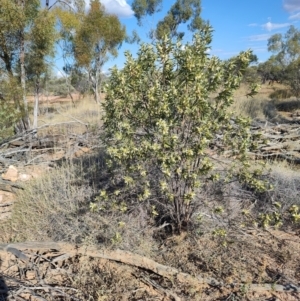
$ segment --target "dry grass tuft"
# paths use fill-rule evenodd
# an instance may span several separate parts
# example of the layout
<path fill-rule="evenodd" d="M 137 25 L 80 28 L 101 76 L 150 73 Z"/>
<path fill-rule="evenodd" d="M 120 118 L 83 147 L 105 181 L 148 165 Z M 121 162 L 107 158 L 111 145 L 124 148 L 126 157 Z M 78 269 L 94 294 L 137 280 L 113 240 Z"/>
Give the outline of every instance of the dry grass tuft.
<path fill-rule="evenodd" d="M 272 85 L 264 84 L 258 92 L 259 93 L 252 98 L 246 96 L 248 89 L 246 85 L 241 85 L 241 87 L 235 92 L 233 105 L 231 107 L 231 112 L 239 116 L 248 117 L 252 119 L 267 120 L 265 119 L 271 120 L 276 118 L 280 120 L 278 111 L 292 111 L 300 108 L 300 102 L 296 100 L 292 96 L 290 92 L 284 85 L 280 84 L 276 84 Z"/>
<path fill-rule="evenodd" d="M 293 96 L 291 90 L 286 88 L 282 89 L 277 89 L 272 92 L 269 97 L 272 99 L 281 100 L 288 99 L 292 97 Z"/>
<path fill-rule="evenodd" d="M 268 102 L 268 98 L 265 92 L 266 91 L 262 89 L 255 97 L 251 98 L 246 96 L 248 91 L 247 87 L 243 84 L 235 93 L 234 98 L 234 102 L 232 106 L 231 107 L 231 112 L 239 116 L 249 117 L 252 119 L 259 119 L 263 120 L 265 119 L 264 108 L 267 102 Z"/>
<path fill-rule="evenodd" d="M 269 193 L 270 200 L 274 202 L 280 202 L 283 204 L 284 208 L 288 209 L 292 205 L 300 205 L 300 174 L 299 169 L 294 168 L 290 165 L 284 162 L 273 162 L 270 167 L 271 169 L 270 180 L 274 187 L 274 190 Z"/>
<path fill-rule="evenodd" d="M 101 118 L 103 110 L 93 99 L 85 98 L 75 102 L 75 106 L 70 102 L 60 102 L 52 104 L 42 104 L 40 111 L 41 111 L 38 122 L 38 126 L 43 126 L 47 124 L 50 126 L 38 131 L 40 135 L 55 134 L 65 134 L 72 133 L 79 134 L 84 132 L 88 129 L 101 125 Z"/>
<path fill-rule="evenodd" d="M 150 255 L 156 245 L 153 235 L 153 227 L 142 205 L 136 206 L 135 210 L 125 215 L 118 210 L 91 212 L 90 204 L 99 193 L 102 184 L 109 179 L 102 152 L 75 160 L 65 162 L 45 174 L 38 179 L 28 182 L 22 191 L 18 193 L 16 202 L 14 206 L 11 219 L 7 222 L 0 224 L 0 242 L 36 241 L 64 241 L 74 243 L 99 244 L 109 247 L 117 247 L 137 252 L 142 255 Z"/>

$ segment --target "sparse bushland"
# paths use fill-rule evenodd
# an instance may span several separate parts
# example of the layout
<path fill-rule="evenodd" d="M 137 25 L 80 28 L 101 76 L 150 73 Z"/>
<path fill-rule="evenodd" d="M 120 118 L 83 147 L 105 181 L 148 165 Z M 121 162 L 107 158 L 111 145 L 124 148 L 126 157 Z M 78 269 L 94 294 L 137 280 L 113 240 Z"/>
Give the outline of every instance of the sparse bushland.
<path fill-rule="evenodd" d="M 292 216 L 291 208 L 294 199 L 299 201 L 299 174 L 290 170 L 291 166 L 281 166 L 276 161 L 271 172 L 264 175 L 274 187 L 273 191 L 257 194 L 251 187 L 234 182 L 227 183 L 222 179 L 204 183 L 199 189 L 197 200 L 199 206 L 192 217 L 192 222 L 188 232 L 182 231 L 181 235 L 170 235 L 171 230 L 167 220 L 164 228 L 157 227 L 159 219 L 152 211 L 151 203 L 133 203 L 132 207 L 125 212 L 121 211 L 119 206 L 104 206 L 97 212 L 90 212 L 90 201 L 95 201 L 99 191 L 111 184 L 112 175 L 106 165 L 107 155 L 103 149 L 93 155 L 66 162 L 50 170 L 39 179 L 26 183 L 18 195 L 11 220 L 0 224 L 0 242 L 7 242 L 49 240 L 56 240 L 87 245 L 95 245 L 106 250 L 115 249 L 127 250 L 142 255 L 191 275 L 200 275 L 204 277 L 213 277 L 225 283 L 245 283 L 245 288 L 247 284 L 258 283 L 263 287 L 267 287 L 264 283 L 297 283 L 299 278 L 299 244 L 295 236 L 274 230 L 277 221 L 278 211 L 284 218 L 281 228 L 291 230 L 299 230 L 299 225 Z M 231 289 L 220 292 L 219 287 L 212 286 L 207 288 L 188 286 L 148 272 L 140 268 L 135 268 L 106 260 L 100 260 L 84 257 L 68 259 L 58 268 L 68 270 L 68 277 L 54 284 L 71 287 L 86 297 L 81 300 L 118 300 L 123 296 L 129 300 L 149 300 L 155 298 L 162 300 L 165 291 L 175 294 L 182 300 L 215 300 L 232 296 L 237 300 L 257 300 L 257 295 L 246 290 Z M 90 113 L 95 102 L 91 101 L 86 113 L 81 106 L 65 108 L 65 116 L 55 115 L 58 119 L 74 116 L 88 119 L 98 117 Z M 227 165 L 229 158 L 215 157 L 218 161 L 217 170 Z M 281 299 L 287 299 L 292 293 L 285 293 Z M 276 207 L 276 201 L 280 202 L 281 208 Z M 122 182 L 119 188 L 125 187 Z M 267 296 L 272 297 L 273 291 Z M 262 230 L 265 225 L 267 231 Z"/>
<path fill-rule="evenodd" d="M 84 296 L 83 300 L 217 300 L 260 300 L 263 296 L 247 290 L 248 284 L 259 283 L 261 288 L 271 286 L 271 293 L 263 298 L 275 299 L 273 289 L 278 283 L 292 289 L 294 284 L 299 282 L 299 238 L 293 233 L 288 234 L 276 229 L 298 230 L 300 215 L 300 184 L 299 171 L 291 172 L 291 166 L 284 168 L 275 161 L 270 172 L 262 172 L 259 162 L 247 159 L 246 152 L 255 145 L 249 130 L 247 117 L 264 119 L 265 97 L 249 98 L 245 86 L 239 87 L 243 73 L 250 60 L 250 52 L 243 53 L 229 62 L 222 62 L 206 55 L 210 34 L 209 30 L 185 47 L 167 40 L 160 41 L 155 49 L 144 44 L 137 59 L 128 56 L 128 62 L 123 71 L 114 71 L 108 85 L 104 121 L 104 132 L 98 133 L 102 109 L 85 100 L 75 107 L 68 105 L 56 105 L 55 114 L 49 113 L 40 119 L 40 123 L 63 123 L 58 127 L 38 129 L 40 135 L 62 133 L 66 135 L 91 131 L 104 138 L 105 145 L 92 155 L 58 164 L 39 178 L 23 185 L 25 189 L 19 191 L 11 219 L 0 223 L 0 242 L 55 240 L 87 245 L 95 245 L 99 248 L 128 250 L 154 259 L 158 262 L 192 275 L 214 278 L 224 282 L 226 286 L 192 287 L 158 275 L 143 268 L 134 268 L 105 260 L 78 257 L 66 259 L 59 268 L 68 270 L 67 279 L 60 280 L 60 285 L 78 289 Z M 283 301 L 297 294 L 285 292 L 280 297 Z M 69 120 L 78 121 L 79 127 L 75 129 Z M 270 185 L 273 189 L 265 190 Z"/>
<path fill-rule="evenodd" d="M 61 134 L 66 136 L 79 135 L 88 132 L 96 134 L 101 126 L 101 118 L 103 110 L 100 106 L 96 104 L 92 97 L 76 100 L 75 101 L 75 106 L 70 102 L 72 100 L 59 102 L 59 98 L 56 103 L 50 104 L 48 102 L 44 102 L 40 107 L 39 123 L 38 124 L 39 127 L 38 132 L 39 136 Z"/>

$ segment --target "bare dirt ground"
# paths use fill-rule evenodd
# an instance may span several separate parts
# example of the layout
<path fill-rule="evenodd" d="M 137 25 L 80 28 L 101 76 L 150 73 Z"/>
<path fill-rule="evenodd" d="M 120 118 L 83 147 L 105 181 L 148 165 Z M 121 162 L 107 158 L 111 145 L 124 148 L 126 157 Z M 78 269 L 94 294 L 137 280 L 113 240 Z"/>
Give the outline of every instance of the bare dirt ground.
<path fill-rule="evenodd" d="M 300 297 L 300 290 L 299 286 L 300 274 L 299 254 L 300 250 L 300 239 L 298 233 L 285 233 L 280 231 L 247 230 L 227 236 L 230 246 L 223 246 L 220 240 L 205 235 L 197 239 L 186 234 L 170 238 L 165 242 L 151 259 L 132 253 L 120 250 L 107 250 L 90 246 L 78 247 L 63 243 L 33 243 L 4 245 L 0 246 L 0 255 L 2 262 L 0 270 L 3 274 L 2 295 L 8 294 L 8 300 L 21 300 L 11 296 L 32 300 L 174 300 L 204 300 L 208 301 L 219 300 L 285 300 L 297 301 Z M 9 291 L 14 288 L 14 295 Z"/>
<path fill-rule="evenodd" d="M 41 94 L 39 97 L 39 103 L 42 104 L 47 104 L 60 103 L 71 102 L 72 100 L 70 96 L 68 95 L 67 97 L 57 96 L 50 95 L 48 96 Z M 80 100 L 82 97 L 81 98 L 79 94 L 74 93 L 72 96 L 75 101 Z M 27 98 L 29 103 L 33 103 L 34 101 L 34 96 L 28 96 Z"/>

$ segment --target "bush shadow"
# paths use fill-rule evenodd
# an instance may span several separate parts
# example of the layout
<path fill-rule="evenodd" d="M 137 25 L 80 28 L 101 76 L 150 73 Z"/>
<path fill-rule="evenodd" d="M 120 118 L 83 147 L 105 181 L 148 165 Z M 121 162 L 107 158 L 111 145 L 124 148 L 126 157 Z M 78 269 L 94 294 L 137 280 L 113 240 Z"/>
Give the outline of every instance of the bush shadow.
<path fill-rule="evenodd" d="M 5 281 L 5 280 L 4 276 L 0 273 L 0 301 L 6 301 L 8 297 L 8 287 Z M 1 268 L 1 263 L 2 263 L 0 258 L 0 266 Z"/>
<path fill-rule="evenodd" d="M 277 110 L 287 112 L 289 112 L 300 109 L 300 100 L 284 100 L 275 104 Z"/>
<path fill-rule="evenodd" d="M 275 100 L 272 100 L 265 104 L 265 105 L 263 109 L 263 112 L 265 116 L 268 121 L 276 123 L 280 123 L 293 124 L 299 122 L 294 120 L 288 119 L 283 116 L 279 113 L 279 111 L 286 112 L 291 112 L 295 110 L 300 109 L 300 101 L 298 100 L 279 101 Z"/>

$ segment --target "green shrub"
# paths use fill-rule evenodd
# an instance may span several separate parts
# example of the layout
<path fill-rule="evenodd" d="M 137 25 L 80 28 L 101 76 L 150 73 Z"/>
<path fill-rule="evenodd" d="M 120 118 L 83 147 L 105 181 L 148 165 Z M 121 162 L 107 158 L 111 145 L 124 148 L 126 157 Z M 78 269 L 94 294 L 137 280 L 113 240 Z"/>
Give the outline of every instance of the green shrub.
<path fill-rule="evenodd" d="M 10 103 L 6 101 L 1 101 L 0 99 L 0 141 L 13 135 L 14 133 L 14 125 L 20 120 L 21 114 L 15 107 L 14 104 Z"/>
<path fill-rule="evenodd" d="M 67 97 L 69 93 L 69 89 L 67 85 L 64 83 L 62 84 L 60 84 L 54 87 L 52 91 L 55 96 Z M 73 88 L 72 90 L 74 90 Z"/>
<path fill-rule="evenodd" d="M 92 204 L 92 210 L 111 206 L 125 212 L 141 203 L 148 204 L 148 213 L 162 220 L 168 220 L 179 232 L 188 226 L 197 205 L 197 194 L 204 182 L 220 178 L 215 163 L 209 154 L 209 146 L 221 152 L 227 150 L 228 154 L 234 155 L 236 164 L 231 170 L 230 177 L 235 177 L 254 188 L 261 190 L 265 189 L 265 184 L 255 179 L 248 169 L 249 165 L 246 153 L 252 143 L 252 138 L 248 129 L 249 121 L 243 118 L 233 119 L 227 110 L 233 102 L 233 94 L 240 84 L 251 57 L 251 51 L 246 51 L 226 62 L 222 61 L 216 57 L 206 55 L 211 41 L 211 28 L 207 27 L 195 36 L 191 44 L 182 45 L 180 41 L 174 42 L 167 38 L 157 42 L 155 46 L 145 44 L 141 46 L 136 60 L 127 52 L 127 61 L 123 70 L 113 69 L 106 88 L 106 99 L 104 105 L 105 115 L 104 119 L 105 135 L 104 139 L 111 159 L 110 164 L 116 168 L 115 186 L 111 185 L 101 191 L 98 204 Z"/>
<path fill-rule="evenodd" d="M 25 114 L 23 104 L 21 101 L 22 98 L 20 88 L 17 80 L 13 78 L 9 79 L 0 81 L 0 90 L 1 94 L 0 101 L 0 141 L 13 135 L 14 131 L 14 127 L 20 120 Z"/>

